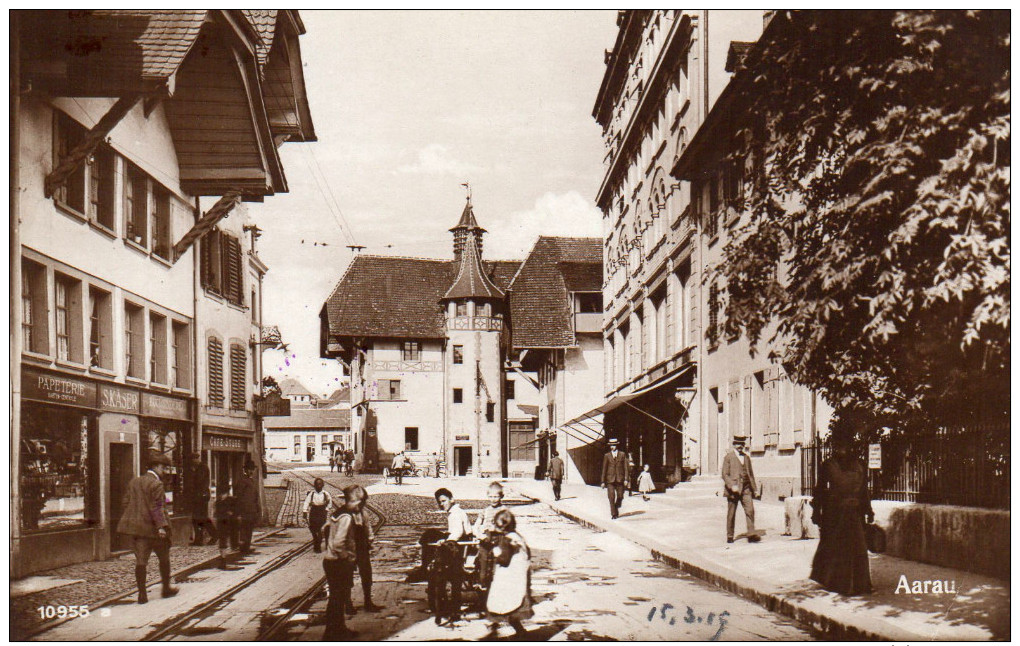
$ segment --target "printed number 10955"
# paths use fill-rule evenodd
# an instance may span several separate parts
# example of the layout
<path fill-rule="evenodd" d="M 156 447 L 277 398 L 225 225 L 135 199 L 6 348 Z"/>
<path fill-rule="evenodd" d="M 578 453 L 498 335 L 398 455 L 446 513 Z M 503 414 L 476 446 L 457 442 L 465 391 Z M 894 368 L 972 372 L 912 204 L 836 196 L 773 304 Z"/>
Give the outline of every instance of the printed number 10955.
<path fill-rule="evenodd" d="M 56 606 L 47 605 L 36 608 L 42 619 L 87 617 L 89 614 L 89 609 L 87 605 L 72 605 L 68 606 L 62 605 Z"/>

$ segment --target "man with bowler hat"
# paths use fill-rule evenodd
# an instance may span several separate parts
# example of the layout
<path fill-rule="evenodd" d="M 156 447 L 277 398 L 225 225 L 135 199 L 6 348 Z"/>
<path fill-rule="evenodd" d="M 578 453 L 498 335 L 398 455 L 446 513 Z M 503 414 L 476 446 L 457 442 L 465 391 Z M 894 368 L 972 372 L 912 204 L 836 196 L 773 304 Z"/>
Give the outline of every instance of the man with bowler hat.
<path fill-rule="evenodd" d="M 169 597 L 177 594 L 178 588 L 171 586 L 170 563 L 171 528 L 165 506 L 165 490 L 162 478 L 172 465 L 168 456 L 151 450 L 146 457 L 147 470 L 143 475 L 133 478 L 128 485 L 124 503 L 124 512 L 117 526 L 117 533 L 131 536 L 136 560 L 135 575 L 138 592 L 137 602 L 142 605 L 148 601 L 146 583 L 148 562 L 152 553 L 156 552 L 162 583 L 162 597 Z"/>
<path fill-rule="evenodd" d="M 738 503 L 742 506 L 745 514 L 748 542 L 758 542 L 761 538 L 756 532 L 754 526 L 754 506 L 753 499 L 757 489 L 750 456 L 746 454 L 746 445 L 747 437 L 742 435 L 734 435 L 733 440 L 733 448 L 725 454 L 722 470 L 722 474 L 728 506 L 726 523 L 727 543 L 733 543 L 736 511 Z"/>
<path fill-rule="evenodd" d="M 629 480 L 628 468 L 629 460 L 627 456 L 618 450 L 618 440 L 613 438 L 609 440 L 609 451 L 604 455 L 601 479 L 603 488 L 607 488 L 611 515 L 614 520 L 619 517 L 619 507 L 623 497 L 623 493 Z"/>

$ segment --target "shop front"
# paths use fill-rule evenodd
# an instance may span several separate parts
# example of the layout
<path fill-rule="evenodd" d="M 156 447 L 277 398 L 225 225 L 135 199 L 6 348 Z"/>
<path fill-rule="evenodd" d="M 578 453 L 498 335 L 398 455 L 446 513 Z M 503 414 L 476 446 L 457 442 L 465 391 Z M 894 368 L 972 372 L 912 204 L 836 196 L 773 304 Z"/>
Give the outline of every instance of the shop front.
<path fill-rule="evenodd" d="M 202 433 L 202 447 L 207 463 L 210 467 L 211 482 L 215 490 L 214 497 L 223 492 L 233 496 L 235 485 L 241 477 L 243 465 L 247 462 L 254 462 L 254 443 L 251 431 L 204 426 Z"/>
<path fill-rule="evenodd" d="M 128 481 L 141 473 L 141 454 L 148 444 L 142 441 L 147 398 L 160 397 L 173 401 L 178 411 L 175 421 L 178 437 L 187 439 L 191 408 L 189 399 L 152 394 L 141 389 L 25 366 L 22 375 L 22 416 L 20 428 L 15 430 L 19 450 L 18 497 L 14 502 L 15 514 L 14 540 L 16 576 L 73 563 L 109 557 L 112 551 L 126 548 L 115 531 Z M 166 484 L 172 492 L 184 462 L 174 458 L 174 472 Z"/>

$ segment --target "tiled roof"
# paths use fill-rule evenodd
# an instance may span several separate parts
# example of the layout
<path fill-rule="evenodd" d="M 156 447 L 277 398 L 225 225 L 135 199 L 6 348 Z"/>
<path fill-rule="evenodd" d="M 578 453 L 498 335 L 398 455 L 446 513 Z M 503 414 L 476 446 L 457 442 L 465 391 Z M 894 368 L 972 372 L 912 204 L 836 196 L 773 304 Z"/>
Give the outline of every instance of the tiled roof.
<path fill-rule="evenodd" d="M 314 396 L 298 379 L 288 378 L 283 380 L 280 384 L 281 393 L 284 397 L 296 395 L 309 395 Z"/>
<path fill-rule="evenodd" d="M 384 256 L 358 255 L 353 261 L 326 302 L 325 307 L 330 334 L 336 336 L 394 337 L 401 338 L 441 338 L 445 336 L 444 316 L 440 301 L 453 282 L 458 268 L 456 261 L 446 260 Z M 483 261 L 483 265 L 497 287 L 505 290 L 520 265 L 520 261 Z"/>
<path fill-rule="evenodd" d="M 325 429 L 345 429 L 350 428 L 350 409 L 326 409 L 303 408 L 291 410 L 291 415 L 287 416 L 264 417 L 265 428 L 269 430 L 278 429 L 291 429 L 295 428 L 310 429 L 318 428 Z"/>
<path fill-rule="evenodd" d="M 153 10 L 109 9 L 84 12 L 83 18 L 71 21 L 75 38 L 82 38 L 82 42 L 102 42 L 101 50 L 89 53 L 90 65 L 102 67 L 104 73 L 112 77 L 139 77 L 155 80 L 163 80 L 176 72 L 194 43 L 208 12 L 204 10 Z"/>
<path fill-rule="evenodd" d="M 458 263 L 458 273 L 451 286 L 444 296 L 444 299 L 480 298 L 499 299 L 504 298 L 504 293 L 485 272 L 481 265 L 477 244 L 477 233 L 468 233 L 464 251 Z"/>
<path fill-rule="evenodd" d="M 512 346 L 516 348 L 565 347 L 575 344 L 572 319 L 567 296 L 567 291 L 601 291 L 602 279 L 602 241 L 597 238 L 563 238 L 542 236 L 538 239 L 511 286 L 510 303 L 512 326 Z"/>
<path fill-rule="evenodd" d="M 277 21 L 278 10 L 264 10 L 240 9 L 241 13 L 259 36 L 260 42 L 256 44 L 256 50 L 259 66 L 264 67 L 267 61 L 274 37 Z"/>

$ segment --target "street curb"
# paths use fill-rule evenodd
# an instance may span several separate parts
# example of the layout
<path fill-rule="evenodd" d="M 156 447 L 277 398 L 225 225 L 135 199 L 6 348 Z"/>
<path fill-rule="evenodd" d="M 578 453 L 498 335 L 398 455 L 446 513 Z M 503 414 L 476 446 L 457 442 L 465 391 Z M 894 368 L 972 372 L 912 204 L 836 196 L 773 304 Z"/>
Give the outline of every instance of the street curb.
<path fill-rule="evenodd" d="M 218 553 L 214 556 L 188 565 L 170 574 L 171 580 L 179 583 L 180 578 L 208 568 L 217 563 L 220 557 Z M 87 604 L 90 613 L 119 600 L 137 594 L 136 587 L 125 591 L 113 594 L 94 603 Z M 20 637 L 17 641 L 28 641 L 74 618 L 67 618 L 46 623 L 38 626 Z M 252 540 L 253 544 L 283 531 L 288 528 L 278 528 L 267 532 Z M 161 582 L 157 581 L 147 585 L 146 590 L 154 593 L 161 586 Z"/>
<path fill-rule="evenodd" d="M 884 621 L 876 621 L 867 617 L 836 616 L 811 607 L 802 600 L 793 597 L 797 592 L 784 592 L 777 588 L 769 589 L 761 583 L 736 571 L 690 553 L 673 550 L 626 528 L 617 526 L 610 528 L 603 523 L 563 509 L 551 502 L 542 500 L 518 491 L 521 496 L 547 505 L 560 516 L 598 532 L 612 532 L 650 551 L 653 559 L 757 604 L 768 610 L 806 624 L 823 633 L 826 638 L 841 641 L 930 641 L 930 637 L 908 631 Z M 851 615 L 851 611 L 836 614 Z"/>

